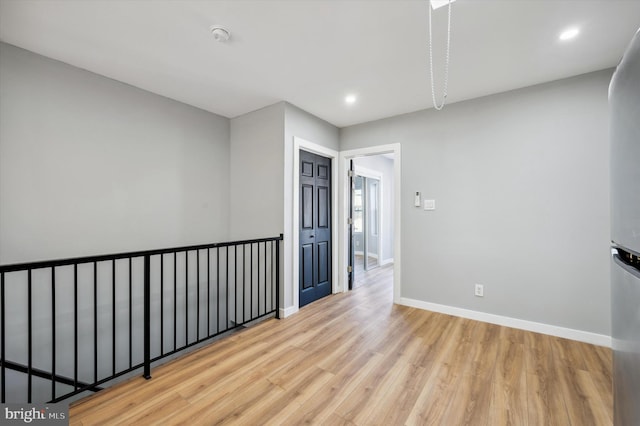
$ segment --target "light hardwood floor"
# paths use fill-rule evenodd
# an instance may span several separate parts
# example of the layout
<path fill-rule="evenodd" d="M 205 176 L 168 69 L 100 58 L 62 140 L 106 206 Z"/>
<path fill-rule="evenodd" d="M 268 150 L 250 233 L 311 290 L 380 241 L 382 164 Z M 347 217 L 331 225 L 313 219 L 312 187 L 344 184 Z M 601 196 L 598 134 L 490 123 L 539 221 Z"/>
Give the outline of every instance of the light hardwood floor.
<path fill-rule="evenodd" d="M 119 424 L 186 424 L 292 425 L 307 423 L 337 425 L 611 425 L 612 421 L 611 351 L 605 348 L 392 304 L 391 266 L 374 270 L 365 284 L 346 294 L 333 295 L 308 306 L 287 319 L 266 321 L 153 370 L 151 380 L 133 379 L 73 404 L 70 410 L 70 425 Z"/>

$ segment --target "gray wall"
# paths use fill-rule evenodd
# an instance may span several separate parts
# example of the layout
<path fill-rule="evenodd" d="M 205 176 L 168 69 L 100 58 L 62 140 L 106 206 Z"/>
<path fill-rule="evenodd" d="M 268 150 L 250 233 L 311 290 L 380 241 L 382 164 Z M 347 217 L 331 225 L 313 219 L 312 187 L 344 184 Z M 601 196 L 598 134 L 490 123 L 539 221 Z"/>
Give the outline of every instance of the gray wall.
<path fill-rule="evenodd" d="M 229 214 L 229 120 L 6 44 L 0 43 L 0 264 L 221 241 L 228 238 Z"/>
<path fill-rule="evenodd" d="M 284 232 L 285 191 L 284 186 L 285 141 L 292 143 L 294 135 L 337 150 L 338 146 L 338 129 L 288 103 L 281 102 L 231 119 L 230 191 L 231 233 L 232 239 L 275 236 Z"/>
<path fill-rule="evenodd" d="M 560 81 L 446 106 L 443 111 L 428 110 L 341 129 L 342 150 L 399 142 L 402 146 L 402 297 L 608 335 L 610 331 L 609 236 L 609 167 L 607 91 L 612 69 Z M 420 190 L 424 198 L 435 198 L 437 210 L 430 212 L 413 206 L 413 193 Z M 474 282 L 485 285 L 485 298 L 478 298 L 473 295 Z"/>
<path fill-rule="evenodd" d="M 231 120 L 230 190 L 231 194 L 230 212 L 231 218 L 231 239 L 242 239 L 278 236 L 283 231 L 284 203 L 283 199 L 284 161 L 283 153 L 284 137 L 284 103 L 281 102 L 243 115 Z"/>
<path fill-rule="evenodd" d="M 289 103 L 285 103 L 285 139 L 287 143 L 291 143 L 294 137 L 299 137 L 322 146 L 338 151 L 340 147 L 339 138 L 339 129 L 331 124 Z"/>

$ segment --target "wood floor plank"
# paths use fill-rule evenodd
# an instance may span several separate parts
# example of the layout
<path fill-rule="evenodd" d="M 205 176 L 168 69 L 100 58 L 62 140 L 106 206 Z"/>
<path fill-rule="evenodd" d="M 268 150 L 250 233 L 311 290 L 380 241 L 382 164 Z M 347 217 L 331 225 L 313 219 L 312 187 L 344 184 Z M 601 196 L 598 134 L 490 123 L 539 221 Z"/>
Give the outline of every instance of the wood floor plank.
<path fill-rule="evenodd" d="M 469 335 L 469 328 L 476 323 L 460 318 L 454 318 L 455 325 L 450 331 L 448 340 L 443 348 L 439 351 L 438 358 L 432 365 L 432 372 L 416 402 L 406 422 L 408 424 L 444 424 L 444 418 L 455 393 L 466 364 L 467 355 L 470 348 Z"/>
<path fill-rule="evenodd" d="M 552 410 L 547 382 L 544 377 L 541 377 L 536 374 L 527 373 L 526 381 L 527 383 L 527 421 L 530 426 L 555 425 L 569 425 L 567 416 L 564 408 L 564 403 L 560 401 L 562 405 L 561 411 L 557 410 Z M 551 413 L 555 413 L 552 419 Z M 558 415 L 561 412 L 563 416 Z"/>
<path fill-rule="evenodd" d="M 266 422 L 270 422 L 274 424 L 283 424 L 284 419 L 290 416 L 292 409 L 298 409 L 333 378 L 334 375 L 320 368 L 316 367 L 304 373 L 298 380 L 296 384 L 272 400 L 267 404 L 262 404 L 258 409 L 248 411 L 237 419 L 243 424 L 260 424 Z"/>
<path fill-rule="evenodd" d="M 589 378 L 585 377 L 585 371 L 583 370 L 570 367 L 559 368 L 558 371 L 563 392 L 562 392 L 571 423 L 578 425 L 608 425 L 613 423 L 609 420 L 607 421 L 603 420 L 613 416 L 601 415 L 607 409 L 597 402 L 598 398 L 594 398 L 595 391 L 595 387 Z"/>
<path fill-rule="evenodd" d="M 255 381 L 267 379 L 267 375 L 275 371 L 287 370 L 305 356 L 304 352 L 296 348 L 287 347 L 273 353 L 274 358 L 256 358 L 253 362 L 245 364 L 240 369 L 236 366 L 224 369 L 212 370 L 212 374 L 201 374 L 196 382 L 190 381 L 183 382 L 175 387 L 175 391 L 192 403 L 202 399 L 210 401 L 217 401 L 230 393 L 240 391 Z"/>
<path fill-rule="evenodd" d="M 612 362 L 611 358 L 607 356 L 603 348 L 582 343 L 580 347 L 588 368 L 589 373 L 598 392 L 598 396 L 603 404 L 609 407 L 613 407 L 613 391 Z"/>
<path fill-rule="evenodd" d="M 528 419 L 530 425 L 569 425 L 570 421 L 562 393 L 563 391 L 558 373 L 559 368 L 564 368 L 564 363 L 554 357 L 554 353 L 552 349 L 552 341 L 555 337 L 534 333 L 527 333 L 525 339 L 525 357 L 527 372 L 527 385 Z"/>
<path fill-rule="evenodd" d="M 426 350 L 419 354 L 419 358 L 412 361 L 427 369 L 431 369 L 438 358 L 442 356 L 442 349 L 446 347 L 451 335 L 451 331 L 456 323 L 455 317 L 447 315 L 436 314 L 435 317 L 431 316 L 421 329 L 428 328 L 429 332 L 421 333 L 419 329 L 416 333 L 416 335 L 422 336 Z"/>
<path fill-rule="evenodd" d="M 492 384 L 500 347 L 500 327 L 491 324 L 479 323 L 476 332 L 477 340 L 473 340 L 473 348 L 469 355 L 468 362 L 461 380 L 462 385 L 457 387 L 456 392 L 448 409 L 444 421 L 448 424 L 489 424 L 491 401 L 491 395 Z"/>
<path fill-rule="evenodd" d="M 500 338 L 500 342 L 492 389 L 491 404 L 489 419 L 489 424 L 503 424 L 524 425 L 528 424 L 528 407 L 526 383 L 526 375 L 524 351 L 524 345 L 513 340 Z"/>
<path fill-rule="evenodd" d="M 363 274 L 358 287 L 349 293 L 332 295 L 305 307 L 289 318 L 267 320 L 153 369 L 151 381 L 134 378 L 72 405 L 70 409 L 70 425 L 116 424 L 209 425 L 218 424 L 251 425 L 256 424 L 279 425 L 315 424 L 359 426 L 370 425 L 567 425 L 610 425 L 612 421 L 612 357 L 610 349 L 393 304 L 392 267 L 381 267 Z"/>
<path fill-rule="evenodd" d="M 319 361 L 318 365 L 325 370 L 336 374 L 341 370 L 355 357 L 360 354 L 371 352 L 372 343 L 378 337 L 373 326 L 369 326 L 369 330 L 366 326 L 360 328 L 359 333 L 354 333 L 351 339 L 345 341 L 343 347 L 330 353 L 323 359 Z"/>
<path fill-rule="evenodd" d="M 175 413 L 189 408 L 189 403 L 184 399 L 175 394 L 169 396 L 164 400 L 159 401 L 158 405 L 150 409 L 145 408 L 134 413 L 130 412 L 125 416 L 120 419 L 116 418 L 112 418 L 107 424 L 113 424 L 118 423 L 134 425 L 139 425 L 162 424 L 171 416 Z"/>
<path fill-rule="evenodd" d="M 335 407 L 339 406 L 358 387 L 360 382 L 366 378 L 375 368 L 376 370 L 384 358 L 381 354 L 370 351 L 366 351 L 358 356 L 356 356 L 336 374 L 333 379 L 317 392 L 309 399 L 301 405 L 299 409 L 286 418 L 285 424 L 321 423 L 330 418 L 334 413 Z"/>
<path fill-rule="evenodd" d="M 613 424 L 613 419 L 611 407 L 602 400 L 601 394 L 590 372 L 582 370 L 576 370 L 578 385 L 586 399 L 591 413 L 597 425 L 609 425 Z"/>
<path fill-rule="evenodd" d="M 570 341 L 570 340 L 557 337 L 553 337 L 551 340 L 552 344 L 552 348 L 555 358 L 561 361 L 567 367 L 584 370 L 588 369 L 581 348 L 582 343 Z"/>
<path fill-rule="evenodd" d="M 141 392 L 140 394 L 130 400 L 130 404 L 126 406 L 117 405 L 116 407 L 106 407 L 96 410 L 82 418 L 83 423 L 92 425 L 127 424 L 136 424 L 133 419 L 149 415 L 167 406 L 174 406 L 178 411 L 179 407 L 183 408 L 189 404 L 178 395 L 172 392 L 164 393 L 160 398 L 151 398 L 147 395 Z M 152 399 L 151 403 L 147 402 Z"/>
<path fill-rule="evenodd" d="M 357 388 L 339 405 L 335 408 L 335 412 L 344 419 L 351 421 L 356 418 L 364 416 L 371 407 L 372 402 L 387 390 L 385 386 L 388 381 L 392 379 L 392 375 L 397 373 L 402 367 L 398 362 L 394 355 L 386 355 L 376 369 L 372 371 L 359 383 Z M 379 404 L 379 401 L 374 402 Z"/>
<path fill-rule="evenodd" d="M 334 413 L 329 417 L 329 418 L 321 423 L 320 424 L 324 426 L 355 426 L 355 424 L 349 421 L 342 418 L 338 415 Z"/>
<path fill-rule="evenodd" d="M 167 424 L 209 425 L 230 424 L 237 423 L 237 419 L 246 411 L 251 409 L 254 405 L 264 403 L 265 397 L 272 397 L 277 393 L 285 392 L 282 389 L 265 379 L 255 380 L 250 386 L 245 386 L 241 392 L 230 392 L 214 403 L 204 398 L 190 404 L 189 409 L 176 413 L 167 419 Z"/>
<path fill-rule="evenodd" d="M 268 374 L 268 380 L 284 389 L 288 389 L 298 383 L 300 375 L 304 373 L 307 370 L 315 367 L 326 357 L 326 353 L 330 353 L 340 349 L 341 340 L 341 336 L 336 336 L 333 340 L 329 341 L 325 347 L 326 352 L 324 351 L 313 351 L 311 352 L 301 349 L 303 356 L 299 358 L 295 364 L 290 367 L 292 368 L 282 369 Z"/>
<path fill-rule="evenodd" d="M 394 425 L 399 424 L 403 424 L 410 414 L 413 407 L 421 391 L 429 376 L 428 371 L 422 367 L 407 362 L 404 369 L 390 386 L 392 386 L 386 396 L 371 411 L 364 424 Z"/>

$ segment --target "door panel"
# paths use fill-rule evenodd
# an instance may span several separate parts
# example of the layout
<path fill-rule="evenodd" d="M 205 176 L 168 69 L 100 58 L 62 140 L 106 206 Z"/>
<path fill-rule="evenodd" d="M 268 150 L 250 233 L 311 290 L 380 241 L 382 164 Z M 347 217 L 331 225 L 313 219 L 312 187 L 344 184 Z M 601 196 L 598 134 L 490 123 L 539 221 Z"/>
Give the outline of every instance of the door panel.
<path fill-rule="evenodd" d="M 302 190 L 302 194 L 301 201 L 303 206 L 302 209 L 302 219 L 301 224 L 304 229 L 313 229 L 313 185 L 303 185 Z"/>
<path fill-rule="evenodd" d="M 329 281 L 329 248 L 328 243 L 324 242 L 318 244 L 318 279 L 319 283 L 325 283 Z"/>
<path fill-rule="evenodd" d="M 303 306 L 330 294 L 332 289 L 331 280 L 331 165 L 331 159 L 304 151 L 300 151 L 300 219 L 299 240 L 300 248 L 299 307 Z"/>
<path fill-rule="evenodd" d="M 329 179 L 329 167 L 328 167 L 325 165 L 318 165 L 318 177 L 320 178 L 328 181 Z"/>
<path fill-rule="evenodd" d="M 311 162 L 303 161 L 301 165 L 301 175 L 304 176 L 313 177 L 313 163 Z"/>
<path fill-rule="evenodd" d="M 318 227 L 323 228 L 328 228 L 330 219 L 329 198 L 329 188 L 323 187 L 318 186 Z"/>
<path fill-rule="evenodd" d="M 301 271 L 301 285 L 303 289 L 305 289 L 313 287 L 313 244 L 308 244 L 301 247 L 302 252 L 300 269 Z"/>

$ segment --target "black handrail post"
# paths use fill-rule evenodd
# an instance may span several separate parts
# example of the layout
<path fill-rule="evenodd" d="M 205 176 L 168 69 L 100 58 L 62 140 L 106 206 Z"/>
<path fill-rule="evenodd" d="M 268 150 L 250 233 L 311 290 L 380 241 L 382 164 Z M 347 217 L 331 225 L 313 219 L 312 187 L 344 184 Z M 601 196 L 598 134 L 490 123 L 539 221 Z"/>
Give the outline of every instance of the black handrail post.
<path fill-rule="evenodd" d="M 276 243 L 276 284 L 275 282 L 276 288 L 276 311 L 275 315 L 276 319 L 280 319 L 280 245 L 283 238 L 283 234 L 280 234 L 280 239 Z"/>
<path fill-rule="evenodd" d="M 144 369 L 143 376 L 146 380 L 151 379 L 150 369 L 151 371 L 151 359 L 150 342 L 151 338 L 150 333 L 151 333 L 150 320 L 150 295 L 151 291 L 150 278 L 150 255 L 144 255 Z"/>

